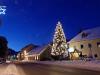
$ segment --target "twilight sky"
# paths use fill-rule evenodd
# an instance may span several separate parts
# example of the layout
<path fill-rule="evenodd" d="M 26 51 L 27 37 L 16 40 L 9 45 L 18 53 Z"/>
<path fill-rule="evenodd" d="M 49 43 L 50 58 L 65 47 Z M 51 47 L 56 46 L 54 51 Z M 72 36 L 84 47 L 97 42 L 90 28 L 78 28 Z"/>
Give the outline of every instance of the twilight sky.
<path fill-rule="evenodd" d="M 54 30 L 56 26 L 57 21 L 61 21 L 62 25 L 63 23 L 63 28 L 67 39 L 70 39 L 74 37 L 80 30 L 81 29 L 86 29 L 100 26 L 100 0 L 0 0 L 0 5 L 8 6 L 6 8 L 7 10 L 5 15 L 0 15 L 0 19 L 2 22 L 2 24 L 0 28 L 0 35 L 6 37 L 8 41 L 8 46 L 13 49 L 17 51 L 18 51 L 23 47 L 26 45 L 31 43 L 39 45 L 45 44 L 51 41 L 52 41 L 54 32 Z"/>

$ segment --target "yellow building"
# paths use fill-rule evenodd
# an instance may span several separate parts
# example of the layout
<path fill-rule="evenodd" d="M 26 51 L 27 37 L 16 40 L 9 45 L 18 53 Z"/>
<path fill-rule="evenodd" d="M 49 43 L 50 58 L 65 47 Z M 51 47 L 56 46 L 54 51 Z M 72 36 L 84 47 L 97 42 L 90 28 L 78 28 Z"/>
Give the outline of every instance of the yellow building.
<path fill-rule="evenodd" d="M 25 61 L 33 61 L 46 60 L 50 60 L 50 58 L 51 54 L 50 56 L 51 49 L 51 45 L 49 44 L 42 46 L 35 46 L 32 44 L 30 44 L 21 49 L 21 53 L 20 51 L 17 56 L 18 60 Z"/>
<path fill-rule="evenodd" d="M 27 61 L 28 60 L 27 53 L 38 46 L 31 44 L 30 44 L 28 45 L 27 45 L 21 49 L 21 50 L 17 55 L 18 60 L 26 60 Z"/>
<path fill-rule="evenodd" d="M 77 35 L 67 43 L 69 43 L 69 49 L 72 48 L 79 50 L 81 53 L 82 51 L 82 56 L 85 57 L 91 57 L 95 59 L 100 59 L 100 27 L 95 27 L 97 28 L 88 29 L 83 31 Z"/>
<path fill-rule="evenodd" d="M 40 46 L 31 50 L 30 53 L 29 51 L 27 56 L 29 61 L 33 61 L 46 60 L 50 60 L 51 53 L 50 55 L 51 49 L 51 45 L 49 43 L 48 45 Z"/>

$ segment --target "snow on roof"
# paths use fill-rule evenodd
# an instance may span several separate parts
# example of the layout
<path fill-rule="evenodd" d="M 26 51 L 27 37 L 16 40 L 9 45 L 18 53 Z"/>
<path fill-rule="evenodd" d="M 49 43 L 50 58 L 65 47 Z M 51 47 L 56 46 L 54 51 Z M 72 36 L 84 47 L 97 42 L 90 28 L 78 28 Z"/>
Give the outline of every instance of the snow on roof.
<path fill-rule="evenodd" d="M 88 40 L 99 39 L 100 37 L 100 27 L 95 27 L 97 28 L 88 29 L 83 31 L 76 36 L 70 41 L 69 40 L 69 44 L 71 42 L 84 40 Z"/>
<path fill-rule="evenodd" d="M 20 50 L 23 51 L 27 49 L 29 49 L 29 50 L 34 48 L 38 46 L 34 44 L 29 44 L 27 45 Z"/>
<path fill-rule="evenodd" d="M 37 47 L 33 49 L 29 52 L 28 51 L 28 55 L 39 54 L 45 50 L 46 47 L 47 49 L 48 45 L 44 45 L 44 46 Z"/>

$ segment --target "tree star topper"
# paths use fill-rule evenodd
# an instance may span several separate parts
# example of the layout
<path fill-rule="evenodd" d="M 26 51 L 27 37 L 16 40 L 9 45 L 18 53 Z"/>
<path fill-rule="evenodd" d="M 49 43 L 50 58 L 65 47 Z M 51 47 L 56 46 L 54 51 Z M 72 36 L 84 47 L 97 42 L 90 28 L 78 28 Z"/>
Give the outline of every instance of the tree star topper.
<path fill-rule="evenodd" d="M 6 13 L 5 14 L 6 10 L 6 6 L 0 6 L 0 16 L 1 14 L 5 15 Z"/>

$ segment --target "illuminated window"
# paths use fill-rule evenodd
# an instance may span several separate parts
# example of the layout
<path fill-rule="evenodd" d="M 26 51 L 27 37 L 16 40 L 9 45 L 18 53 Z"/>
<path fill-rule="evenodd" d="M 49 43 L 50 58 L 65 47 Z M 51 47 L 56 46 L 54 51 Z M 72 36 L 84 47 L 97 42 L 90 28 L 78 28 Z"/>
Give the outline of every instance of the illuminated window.
<path fill-rule="evenodd" d="M 27 55 L 26 49 L 24 52 L 24 55 Z"/>
<path fill-rule="evenodd" d="M 74 53 L 73 56 L 75 57 L 79 57 L 79 54 L 78 53 Z"/>
<path fill-rule="evenodd" d="M 74 48 L 72 47 L 67 50 L 70 52 L 74 52 Z"/>
<path fill-rule="evenodd" d="M 37 56 L 35 56 L 35 60 L 37 60 Z"/>
<path fill-rule="evenodd" d="M 100 42 L 98 42 L 97 44 L 97 48 L 98 46 L 100 49 Z"/>
<path fill-rule="evenodd" d="M 39 59 L 37 55 L 37 61 Z"/>

